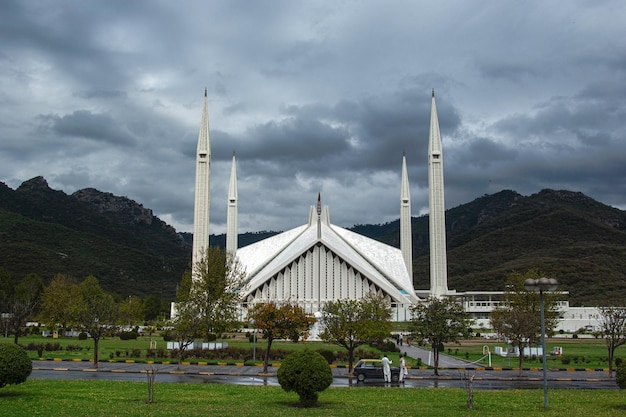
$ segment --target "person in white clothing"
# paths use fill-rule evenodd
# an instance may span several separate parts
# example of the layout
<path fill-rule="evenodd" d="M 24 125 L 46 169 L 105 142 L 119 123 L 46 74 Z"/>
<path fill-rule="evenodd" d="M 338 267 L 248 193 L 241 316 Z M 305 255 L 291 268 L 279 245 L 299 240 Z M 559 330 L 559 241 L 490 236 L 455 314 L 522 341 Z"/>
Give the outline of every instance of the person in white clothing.
<path fill-rule="evenodd" d="M 408 372 L 406 364 L 406 351 L 404 354 L 400 356 L 400 365 L 399 382 L 404 382 L 406 374 L 408 376 Z"/>
<path fill-rule="evenodd" d="M 385 382 L 391 382 L 391 373 L 390 366 L 392 362 L 387 356 L 388 355 L 384 355 L 383 359 L 382 357 L 382 361 L 383 373 Z"/>

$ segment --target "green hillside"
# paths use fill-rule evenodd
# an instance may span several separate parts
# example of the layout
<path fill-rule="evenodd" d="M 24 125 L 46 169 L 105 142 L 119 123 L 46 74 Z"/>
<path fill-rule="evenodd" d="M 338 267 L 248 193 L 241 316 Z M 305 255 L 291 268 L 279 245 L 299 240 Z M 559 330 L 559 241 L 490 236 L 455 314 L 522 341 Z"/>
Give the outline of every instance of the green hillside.
<path fill-rule="evenodd" d="M 509 272 L 537 268 L 547 275 L 558 279 L 569 293 L 571 305 L 621 304 L 626 297 L 626 212 L 605 205 L 577 192 L 545 190 L 527 197 L 510 190 L 493 193 L 446 211 L 449 288 L 459 291 L 476 290 L 502 290 Z M 81 190 L 71 195 L 50 189 L 44 178 L 36 177 L 13 190 L 0 182 L 0 268 L 21 277 L 33 271 L 49 281 L 56 273 L 70 274 L 81 280 L 88 275 L 96 276 L 104 288 L 120 295 L 157 295 L 163 299 L 172 299 L 177 285 L 191 257 L 191 235 L 179 233 L 152 214 L 150 210 L 129 199 L 91 189 Z M 429 285 L 429 255 L 428 216 L 412 219 L 414 263 L 414 281 L 416 289 L 427 289 Z M 356 225 L 351 230 L 397 247 L 399 240 L 399 220 L 380 225 Z M 239 235 L 240 247 L 271 236 L 278 232 L 258 232 Z M 211 236 L 212 244 L 224 246 L 225 235 Z"/>

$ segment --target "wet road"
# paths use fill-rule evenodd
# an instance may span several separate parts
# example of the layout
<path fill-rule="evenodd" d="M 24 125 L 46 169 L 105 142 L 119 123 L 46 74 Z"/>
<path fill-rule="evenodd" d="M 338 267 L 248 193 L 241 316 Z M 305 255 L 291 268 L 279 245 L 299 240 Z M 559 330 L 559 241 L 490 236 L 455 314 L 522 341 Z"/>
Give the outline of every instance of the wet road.
<path fill-rule="evenodd" d="M 270 368 L 267 375 L 261 374 L 263 368 L 251 366 L 186 365 L 157 364 L 153 365 L 134 363 L 100 363 L 98 370 L 93 370 L 91 362 L 55 361 L 34 361 L 31 378 L 51 379 L 118 380 L 143 382 L 147 380 L 146 370 L 152 367 L 157 369 L 156 382 L 185 383 L 205 383 L 278 386 L 276 375 L 277 368 Z M 523 377 L 519 378 L 517 370 L 454 369 L 450 368 L 440 369 L 440 376 L 434 376 L 432 370 L 410 369 L 408 377 L 404 384 L 385 383 L 381 380 L 367 380 L 362 383 L 357 383 L 356 379 L 349 377 L 347 368 L 333 368 L 333 387 L 351 387 L 372 386 L 410 388 L 445 388 L 450 387 L 463 388 L 463 375 L 474 375 L 473 388 L 479 390 L 520 389 L 539 389 L 543 387 L 543 373 L 539 370 L 533 369 L 525 370 Z M 607 372 L 601 371 L 548 371 L 548 388 L 579 389 L 619 389 L 614 378 L 608 378 Z"/>

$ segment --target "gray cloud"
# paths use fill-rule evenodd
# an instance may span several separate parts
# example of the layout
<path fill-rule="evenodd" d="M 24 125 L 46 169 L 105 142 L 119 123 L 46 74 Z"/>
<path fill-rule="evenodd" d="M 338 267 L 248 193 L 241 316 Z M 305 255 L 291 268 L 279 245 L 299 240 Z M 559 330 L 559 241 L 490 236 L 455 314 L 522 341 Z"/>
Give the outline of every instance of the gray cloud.
<path fill-rule="evenodd" d="M 624 17 L 626 5 L 616 0 L 597 2 L 574 1 L 556 5 L 538 1 L 476 5 L 466 1 L 420 4 L 407 0 L 389 4 L 321 1 L 313 3 L 287 2 L 182 1 L 84 2 L 35 0 L 30 2 L 4 1 L 0 18 L 0 179 L 13 187 L 39 174 L 47 178 L 51 186 L 69 193 L 81 188 L 93 187 L 137 200 L 180 230 L 191 230 L 196 145 L 204 88 L 208 88 L 212 151 L 211 229 L 218 234 L 225 230 L 227 184 L 233 150 L 238 160 L 241 231 L 282 230 L 302 224 L 320 191 L 334 223 L 346 226 L 387 221 L 398 217 L 399 181 L 402 153 L 406 152 L 415 215 L 427 211 L 427 149 L 431 89 L 435 89 L 443 143 L 447 207 L 452 207 L 505 188 L 529 195 L 543 188 L 563 188 L 582 192 L 605 203 L 626 209 L 626 174 L 623 161 L 626 144 L 626 70 Z"/>

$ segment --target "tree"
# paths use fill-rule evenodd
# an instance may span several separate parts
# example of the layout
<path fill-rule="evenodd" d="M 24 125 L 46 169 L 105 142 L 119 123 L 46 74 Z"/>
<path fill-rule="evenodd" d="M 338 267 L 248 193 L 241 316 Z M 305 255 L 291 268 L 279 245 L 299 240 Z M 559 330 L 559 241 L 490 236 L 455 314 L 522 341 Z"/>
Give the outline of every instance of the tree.
<path fill-rule="evenodd" d="M 267 340 L 267 344 L 264 357 L 263 373 L 266 373 L 269 365 L 269 357 L 271 346 L 274 340 L 279 339 L 288 339 L 297 342 L 301 339 L 306 338 L 311 327 L 315 322 L 313 315 L 306 313 L 304 309 L 297 304 L 288 302 L 278 304 L 276 301 L 255 304 L 248 312 L 248 318 L 254 321 L 256 328 L 261 330 L 263 337 Z"/>
<path fill-rule="evenodd" d="M 391 318 L 392 312 L 390 304 L 381 296 L 370 294 L 360 300 L 344 299 L 327 302 L 322 311 L 321 323 L 322 331 L 320 338 L 325 341 L 345 348 L 348 352 L 349 373 L 353 372 L 354 353 L 355 349 L 362 345 L 381 341 L 390 335 L 392 329 Z"/>
<path fill-rule="evenodd" d="M 209 247 L 203 257 L 193 267 L 192 282 L 188 301 L 196 306 L 201 317 L 201 332 L 206 342 L 210 333 L 219 333 L 235 326 L 238 322 L 238 310 L 240 302 L 240 293 L 244 287 L 245 271 L 235 255 L 219 247 Z"/>
<path fill-rule="evenodd" d="M 76 312 L 77 323 L 83 331 L 88 332 L 94 343 L 94 368 L 98 368 L 99 341 L 108 332 L 112 332 L 119 318 L 119 311 L 118 306 L 112 295 L 103 290 L 99 285 L 97 278 L 93 276 L 88 276 L 80 285 L 80 298 Z"/>
<path fill-rule="evenodd" d="M 14 333 L 14 343 L 17 344 L 22 330 L 28 321 L 33 315 L 39 305 L 43 287 L 43 281 L 39 275 L 35 274 L 28 274 L 23 280 L 16 285 L 9 303 L 9 313 L 11 314 L 10 325 Z"/>
<path fill-rule="evenodd" d="M 190 295 L 192 288 L 192 277 L 190 271 L 186 271 L 183 275 L 180 286 L 178 287 L 175 302 L 175 310 L 173 314 L 172 321 L 173 330 L 172 335 L 177 344 L 178 368 L 184 359 L 184 354 L 187 349 L 200 335 L 200 328 L 202 323 L 201 316 L 198 306 L 191 300 Z"/>
<path fill-rule="evenodd" d="M 600 324 L 602 333 L 604 337 L 608 353 L 609 377 L 613 377 L 613 370 L 614 354 L 617 347 L 626 344 L 626 307 L 598 307 L 600 314 L 598 320 Z"/>
<path fill-rule="evenodd" d="M 166 309 L 163 308 L 163 303 L 161 299 L 158 295 L 152 294 L 146 298 L 143 302 L 143 318 L 147 321 L 151 322 L 159 318 Z"/>
<path fill-rule="evenodd" d="M 245 287 L 245 272 L 238 260 L 234 255 L 218 247 L 209 247 L 202 258 L 193 266 L 193 272 L 186 271 L 178 288 L 175 305 L 176 315 L 172 319 L 174 330 L 173 334 L 178 343 L 179 365 L 184 357 L 184 352 L 196 339 L 201 337 L 208 341 L 209 335 L 214 332 L 222 332 L 236 325 L 241 290 Z"/>
<path fill-rule="evenodd" d="M 26 381 L 32 370 L 32 362 L 24 349 L 18 345 L 14 344 L 0 343 L 0 388 L 9 385 L 19 384 Z"/>
<path fill-rule="evenodd" d="M 136 296 L 128 296 L 128 298 L 120 300 L 119 303 L 120 323 L 125 326 L 132 328 L 134 324 L 138 323 L 143 321 L 144 315 L 144 308 L 143 303 L 140 297 Z"/>
<path fill-rule="evenodd" d="M 428 343 L 431 347 L 433 353 L 434 365 L 434 374 L 439 375 L 438 371 L 439 363 L 439 353 L 445 343 L 458 343 L 460 339 L 469 337 L 472 321 L 459 302 L 452 298 L 443 298 L 429 297 L 427 300 L 411 308 L 413 314 L 411 326 L 412 333 L 412 337 L 418 341 Z"/>
<path fill-rule="evenodd" d="M 519 349 L 519 377 L 523 376 L 524 349 L 538 343 L 541 332 L 540 301 L 539 293 L 528 291 L 524 288 L 524 280 L 529 279 L 539 279 L 541 274 L 533 269 L 523 273 L 514 272 L 508 276 L 503 301 L 491 312 L 490 319 L 492 326 L 496 332 L 508 339 L 513 347 Z M 555 293 L 544 292 L 544 307 L 545 329 L 547 334 L 551 333 L 556 326 L 559 318 L 558 305 L 559 295 Z"/>
<path fill-rule="evenodd" d="M 279 383 L 284 391 L 289 392 L 293 391 L 299 395 L 300 405 L 303 407 L 313 407 L 317 405 L 318 397 L 318 393 L 324 390 L 332 384 L 333 378 L 332 372 L 329 365 L 323 356 L 316 352 L 307 350 L 300 352 L 296 352 L 289 355 L 284 359 L 277 373 L 277 378 Z"/>
<path fill-rule="evenodd" d="M 57 274 L 44 290 L 41 299 L 41 318 L 48 328 L 52 330 L 57 329 L 59 325 L 64 332 L 71 326 L 76 323 L 77 311 L 81 297 L 80 287 L 75 279 L 68 275 Z"/>

